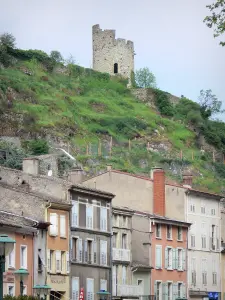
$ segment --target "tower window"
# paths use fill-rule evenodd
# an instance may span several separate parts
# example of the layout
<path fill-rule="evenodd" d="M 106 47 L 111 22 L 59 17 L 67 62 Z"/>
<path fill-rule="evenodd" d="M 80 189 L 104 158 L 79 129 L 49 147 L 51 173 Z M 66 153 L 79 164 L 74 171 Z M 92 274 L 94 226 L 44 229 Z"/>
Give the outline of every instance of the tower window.
<path fill-rule="evenodd" d="M 118 72 L 118 63 L 115 63 L 114 66 L 114 74 L 117 74 Z"/>

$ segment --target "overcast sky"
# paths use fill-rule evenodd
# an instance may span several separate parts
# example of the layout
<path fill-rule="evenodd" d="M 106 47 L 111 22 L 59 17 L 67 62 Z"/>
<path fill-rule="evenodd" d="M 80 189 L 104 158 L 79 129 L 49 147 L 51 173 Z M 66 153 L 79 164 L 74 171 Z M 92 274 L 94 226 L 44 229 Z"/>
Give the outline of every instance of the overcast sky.
<path fill-rule="evenodd" d="M 66 59 L 71 53 L 80 65 L 87 67 L 92 66 L 92 25 L 99 23 L 102 29 L 115 29 L 117 37 L 133 40 L 136 54 L 135 59 L 135 68 L 147 67 L 155 74 L 159 88 L 178 96 L 183 95 L 197 101 L 200 89 L 211 89 L 225 105 L 225 47 L 219 46 L 219 40 L 213 38 L 213 32 L 202 22 L 208 11 L 205 6 L 214 1 L 210 0 L 91 0 L 0 0 L 0 32 L 10 32 L 16 37 L 17 47 L 25 49 L 40 49 L 48 53 L 52 50 L 59 50 Z"/>

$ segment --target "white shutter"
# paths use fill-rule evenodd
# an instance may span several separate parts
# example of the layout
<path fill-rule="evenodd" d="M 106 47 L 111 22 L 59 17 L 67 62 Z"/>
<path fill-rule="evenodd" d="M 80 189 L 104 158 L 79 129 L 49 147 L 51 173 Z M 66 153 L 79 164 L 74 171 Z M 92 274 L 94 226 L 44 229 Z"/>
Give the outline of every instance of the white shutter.
<path fill-rule="evenodd" d="M 95 240 L 93 243 L 93 263 L 97 263 L 97 243 Z"/>
<path fill-rule="evenodd" d="M 87 278 L 87 300 L 94 300 L 94 279 Z"/>
<path fill-rule="evenodd" d="M 175 248 L 176 249 L 172 249 L 172 267 L 173 269 L 177 269 L 177 262 L 176 264 L 177 254 L 176 256 L 177 252 L 177 249 Z"/>
<path fill-rule="evenodd" d="M 66 237 L 66 219 L 65 215 L 60 215 L 60 237 Z"/>
<path fill-rule="evenodd" d="M 70 271 L 70 264 L 69 253 L 67 250 L 66 255 L 66 272 L 69 273 Z"/>
<path fill-rule="evenodd" d="M 167 270 L 168 266 L 168 259 L 169 261 L 168 252 L 168 247 L 165 247 L 165 267 Z"/>
<path fill-rule="evenodd" d="M 48 272 L 49 272 L 53 271 L 51 269 L 51 262 L 50 253 L 50 249 L 48 249 L 47 252 L 47 268 Z"/>
<path fill-rule="evenodd" d="M 107 280 L 101 279 L 100 282 L 100 290 L 108 291 L 107 290 Z"/>
<path fill-rule="evenodd" d="M 182 270 L 185 271 L 186 269 L 186 249 L 182 249 Z"/>
<path fill-rule="evenodd" d="M 50 228 L 50 235 L 55 236 L 57 236 L 58 232 L 58 215 L 55 213 L 50 213 L 50 222 L 51 224 L 49 228 Z"/>
<path fill-rule="evenodd" d="M 126 266 L 122 266 L 122 284 L 125 285 L 126 285 L 127 277 L 127 270 Z"/>
<path fill-rule="evenodd" d="M 72 300 L 79 300 L 79 278 L 77 277 L 72 277 Z"/>
<path fill-rule="evenodd" d="M 183 290 L 182 291 L 182 297 L 185 298 L 186 298 L 186 286 L 183 282 L 182 286 Z"/>
<path fill-rule="evenodd" d="M 93 206 L 89 204 L 87 204 L 86 207 L 86 228 L 91 229 L 93 229 Z"/>
<path fill-rule="evenodd" d="M 101 255 L 100 259 L 101 265 L 107 265 L 107 241 L 102 241 L 101 239 L 100 244 L 100 255 Z"/>
<path fill-rule="evenodd" d="M 8 259 L 8 267 L 14 268 L 15 266 L 15 245 L 13 245 L 13 249 L 11 253 L 9 254 Z"/>
<path fill-rule="evenodd" d="M 56 259 L 56 272 L 59 273 L 61 272 L 61 251 L 56 251 L 56 257 L 55 255 Z"/>
<path fill-rule="evenodd" d="M 173 287 L 172 292 L 173 296 L 173 300 L 176 300 L 178 296 L 178 284 L 177 283 L 173 283 Z"/>
<path fill-rule="evenodd" d="M 72 204 L 72 227 L 76 227 L 79 226 L 78 218 L 79 214 L 79 203 L 75 201 L 73 201 Z"/>
<path fill-rule="evenodd" d="M 155 264 L 156 269 L 161 269 L 162 267 L 162 246 L 160 245 L 156 245 L 156 256 L 155 254 L 156 260 Z"/>
<path fill-rule="evenodd" d="M 88 257 L 87 244 L 87 240 L 85 240 L 84 243 L 84 262 L 88 262 Z"/>
<path fill-rule="evenodd" d="M 107 208 L 103 207 L 101 207 L 100 212 L 100 230 L 103 231 L 107 231 Z"/>
<path fill-rule="evenodd" d="M 113 296 L 117 296 L 116 293 L 116 289 L 117 291 L 116 286 L 117 279 L 116 276 L 117 278 L 116 273 L 116 268 L 115 264 L 112 268 L 112 284 Z"/>
<path fill-rule="evenodd" d="M 82 262 L 83 260 L 83 243 L 81 238 L 80 237 L 78 241 L 79 243 L 79 261 Z"/>

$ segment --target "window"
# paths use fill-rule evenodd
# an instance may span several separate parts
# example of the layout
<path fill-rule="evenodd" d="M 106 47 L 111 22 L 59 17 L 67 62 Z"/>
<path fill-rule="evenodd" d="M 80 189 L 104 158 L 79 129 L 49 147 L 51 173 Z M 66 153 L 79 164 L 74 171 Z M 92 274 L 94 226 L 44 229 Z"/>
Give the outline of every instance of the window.
<path fill-rule="evenodd" d="M 155 265 L 156 269 L 161 269 L 162 267 L 162 246 L 160 245 L 156 245 L 156 256 L 155 254 L 156 260 Z"/>
<path fill-rule="evenodd" d="M 161 238 L 161 225 L 157 223 L 156 224 L 156 238 Z"/>
<path fill-rule="evenodd" d="M 103 265 L 107 265 L 107 241 L 102 241 L 101 239 L 100 244 L 100 264 Z"/>
<path fill-rule="evenodd" d="M 78 237 L 72 237 L 72 243 L 71 241 L 72 245 L 71 244 L 72 251 L 72 255 L 71 259 L 76 261 L 80 260 L 78 259 L 79 257 L 79 248 L 78 243 L 79 245 L 78 241 L 79 241 Z"/>
<path fill-rule="evenodd" d="M 207 285 L 207 261 L 206 259 L 202 259 L 202 283 L 203 285 Z"/>
<path fill-rule="evenodd" d="M 202 243 L 202 249 L 206 249 L 206 236 L 202 235 L 201 239 Z"/>
<path fill-rule="evenodd" d="M 181 298 L 182 296 L 182 283 L 178 283 L 178 298 Z"/>
<path fill-rule="evenodd" d="M 177 257 L 178 255 L 177 260 L 178 266 L 178 270 L 182 270 L 183 268 L 183 256 L 182 258 L 183 254 L 182 256 L 183 252 L 182 249 L 178 249 L 177 252 Z"/>
<path fill-rule="evenodd" d="M 217 273 L 215 272 L 213 272 L 212 276 L 213 274 L 213 285 L 217 285 Z"/>
<path fill-rule="evenodd" d="M 196 258 L 192 258 L 191 261 L 191 284 L 194 286 L 196 286 Z"/>
<path fill-rule="evenodd" d="M 112 243 L 112 247 L 115 248 L 117 247 L 117 239 L 118 233 L 114 232 L 113 231 Z"/>
<path fill-rule="evenodd" d="M 127 281 L 127 267 L 126 266 L 122 266 L 122 284 L 125 285 L 126 285 Z"/>
<path fill-rule="evenodd" d="M 159 282 L 157 281 L 155 285 L 156 285 L 155 288 L 155 296 L 156 300 L 161 300 L 162 298 L 162 286 L 161 282 Z"/>
<path fill-rule="evenodd" d="M 172 284 L 170 281 L 168 284 L 168 300 L 172 300 Z"/>
<path fill-rule="evenodd" d="M 122 249 L 127 249 L 127 234 L 122 234 Z"/>
<path fill-rule="evenodd" d="M 8 259 L 8 268 L 14 268 L 15 266 L 15 246 L 14 244 L 12 252 L 9 254 Z"/>
<path fill-rule="evenodd" d="M 78 202 L 74 201 L 72 203 L 72 227 L 76 227 L 79 226 L 79 206 Z"/>
<path fill-rule="evenodd" d="M 182 227 L 180 226 L 178 226 L 177 231 L 177 237 L 178 241 L 182 241 Z"/>
<path fill-rule="evenodd" d="M 27 246 L 21 246 L 20 251 L 20 264 L 21 268 L 27 269 Z"/>
<path fill-rule="evenodd" d="M 118 72 L 118 63 L 115 63 L 114 66 L 114 74 L 117 74 Z"/>
<path fill-rule="evenodd" d="M 39 249 L 38 254 L 38 271 L 40 274 L 43 270 L 43 265 L 44 265 L 42 261 L 41 254 L 41 249 Z"/>
<path fill-rule="evenodd" d="M 212 278 L 213 280 L 212 281 L 213 285 L 217 285 L 217 272 L 216 265 L 216 261 L 214 258 L 212 261 Z"/>
<path fill-rule="evenodd" d="M 100 282 L 100 290 L 108 291 L 107 290 L 107 280 L 101 279 Z"/>
<path fill-rule="evenodd" d="M 167 239 L 170 240 L 172 239 L 172 226 L 171 225 L 167 225 Z"/>
<path fill-rule="evenodd" d="M 191 247 L 194 248 L 195 248 L 195 235 L 191 235 Z"/>
<path fill-rule="evenodd" d="M 170 247 L 166 247 L 165 250 L 165 268 L 170 269 L 172 269 L 173 265 L 172 266 L 173 258 L 173 249 Z"/>
<path fill-rule="evenodd" d="M 64 215 L 60 215 L 60 237 L 64 237 L 65 239 L 66 235 L 66 216 Z"/>
<path fill-rule="evenodd" d="M 211 209 L 211 215 L 216 215 L 216 213 L 215 209 Z"/>
<path fill-rule="evenodd" d="M 123 216 L 123 227 L 125 227 L 126 229 L 127 225 L 127 217 L 125 216 Z"/>
<path fill-rule="evenodd" d="M 94 300 L 94 279 L 87 278 L 86 280 L 87 282 L 87 300 Z"/>
<path fill-rule="evenodd" d="M 190 204 L 190 212 L 195 213 L 195 205 L 192 201 Z"/>
<path fill-rule="evenodd" d="M 93 243 L 93 263 L 97 263 L 97 243 L 95 240 Z"/>
<path fill-rule="evenodd" d="M 14 285 L 10 284 L 8 284 L 8 290 L 7 294 L 11 296 L 15 296 L 15 289 Z"/>
<path fill-rule="evenodd" d="M 119 216 L 118 215 L 114 215 L 113 219 L 114 217 L 114 222 L 113 226 L 118 227 L 119 227 Z"/>
<path fill-rule="evenodd" d="M 205 214 L 206 213 L 206 209 L 205 204 L 202 200 L 201 205 L 201 214 Z"/>
<path fill-rule="evenodd" d="M 77 277 L 72 277 L 72 300 L 79 300 L 79 278 Z"/>
<path fill-rule="evenodd" d="M 86 207 L 86 228 L 91 229 L 93 229 L 93 206 L 89 204 L 87 204 Z"/>
<path fill-rule="evenodd" d="M 216 229 L 215 225 L 212 225 L 211 238 L 211 249 L 214 250 L 215 250 L 215 229 Z"/>
<path fill-rule="evenodd" d="M 66 255 L 66 273 L 68 274 L 70 271 L 70 264 L 69 253 L 67 250 Z"/>
<path fill-rule="evenodd" d="M 58 215 L 55 213 L 50 213 L 50 222 L 51 224 L 49 228 L 50 232 L 48 233 L 52 236 L 57 236 L 58 234 Z"/>
<path fill-rule="evenodd" d="M 107 208 L 103 207 L 101 207 L 100 210 L 100 230 L 103 231 L 107 231 Z"/>
<path fill-rule="evenodd" d="M 55 252 L 56 256 L 56 273 L 61 273 L 62 268 L 61 263 L 61 251 L 57 251 Z"/>
<path fill-rule="evenodd" d="M 91 240 L 86 240 L 85 243 L 85 262 L 89 263 L 93 263 L 93 241 Z"/>
<path fill-rule="evenodd" d="M 47 262 L 48 272 L 52 272 L 53 270 L 53 258 L 54 252 L 53 250 L 49 250 L 48 248 L 47 253 Z"/>
<path fill-rule="evenodd" d="M 142 279 L 138 279 L 137 281 L 137 285 L 140 286 L 144 285 L 143 284 L 143 280 Z"/>

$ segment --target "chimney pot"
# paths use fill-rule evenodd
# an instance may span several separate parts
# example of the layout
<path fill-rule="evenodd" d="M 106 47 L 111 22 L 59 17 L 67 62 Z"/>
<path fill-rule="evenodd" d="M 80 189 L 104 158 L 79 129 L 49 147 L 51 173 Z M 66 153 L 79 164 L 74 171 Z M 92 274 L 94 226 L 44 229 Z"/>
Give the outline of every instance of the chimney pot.
<path fill-rule="evenodd" d="M 77 168 L 73 169 L 68 172 L 68 180 L 74 184 L 77 184 L 82 183 L 82 182 L 84 178 L 84 173 L 83 169 Z"/>
<path fill-rule="evenodd" d="M 183 185 L 185 186 L 192 187 L 193 179 L 193 175 L 188 173 L 184 173 L 182 174 L 183 180 Z"/>

